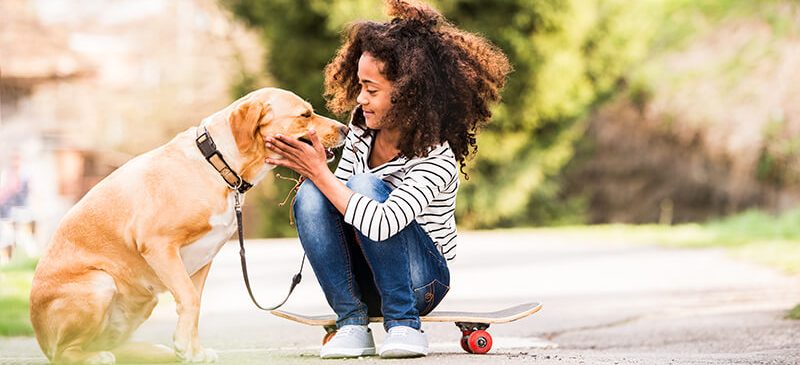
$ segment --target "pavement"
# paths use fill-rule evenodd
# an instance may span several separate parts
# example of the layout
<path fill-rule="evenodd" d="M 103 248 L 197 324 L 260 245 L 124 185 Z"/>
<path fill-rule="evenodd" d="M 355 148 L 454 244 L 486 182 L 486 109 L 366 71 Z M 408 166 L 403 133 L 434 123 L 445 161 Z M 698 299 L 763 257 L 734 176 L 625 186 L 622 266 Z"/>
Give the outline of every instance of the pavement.
<path fill-rule="evenodd" d="M 800 302 L 800 278 L 732 257 L 723 249 L 678 249 L 626 242 L 625 237 L 593 239 L 560 234 L 556 231 L 512 231 L 461 232 L 457 259 L 450 264 L 452 289 L 438 310 L 491 311 L 530 301 L 543 302 L 543 309 L 534 315 L 512 323 L 492 325 L 489 329 L 495 343 L 489 355 L 464 354 L 459 345 L 460 333 L 452 323 L 427 323 L 424 328 L 430 340 L 431 355 L 420 359 L 384 360 L 374 357 L 346 360 L 319 360 L 318 353 L 324 332 L 320 327 L 307 326 L 274 317 L 255 308 L 246 293 L 241 276 L 237 243 L 228 243 L 215 258 L 203 297 L 200 325 L 201 344 L 218 351 L 220 364 L 362 364 L 403 362 L 423 364 L 800 364 L 800 321 L 784 319 L 788 310 Z M 263 306 L 282 300 L 303 254 L 296 239 L 247 240 L 247 256 L 254 293 Z M 151 317 L 134 336 L 135 340 L 170 344 L 176 320 L 174 300 L 166 293 Z M 331 313 L 308 264 L 302 282 L 283 309 L 294 312 L 313 314 Z M 0 364 L 42 364 L 47 363 L 33 338 L 0 338 Z M 379 346 L 385 334 L 380 325 L 371 325 Z"/>

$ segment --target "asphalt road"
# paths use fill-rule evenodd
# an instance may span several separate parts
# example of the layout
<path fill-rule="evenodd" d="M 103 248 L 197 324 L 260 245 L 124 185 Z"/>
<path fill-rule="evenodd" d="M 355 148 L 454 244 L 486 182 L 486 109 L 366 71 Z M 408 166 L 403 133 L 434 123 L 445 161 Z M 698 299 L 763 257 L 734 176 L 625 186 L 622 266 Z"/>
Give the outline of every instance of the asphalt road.
<path fill-rule="evenodd" d="M 465 354 L 459 347 L 460 334 L 455 326 L 444 322 L 424 325 L 431 343 L 431 354 L 424 358 L 405 360 L 382 360 L 378 358 L 332 361 L 317 358 L 323 329 L 283 320 L 258 311 L 249 300 L 239 272 L 238 247 L 233 241 L 218 254 L 211 271 L 203 298 L 200 329 L 203 345 L 217 350 L 221 364 L 312 364 L 405 362 L 424 364 L 800 364 L 800 321 L 785 320 L 787 310 L 800 302 L 800 277 L 784 275 L 774 270 L 729 257 L 723 249 L 669 249 L 625 242 L 625 236 L 611 243 L 539 231 L 465 232 L 460 237 L 458 258 L 451 263 L 452 289 L 438 309 L 447 310 L 493 310 L 529 301 L 543 302 L 543 309 L 535 315 L 513 323 L 490 326 L 495 345 L 488 355 Z M 303 254 L 296 240 L 248 240 L 248 262 L 256 295 L 265 306 L 282 298 Z M 136 334 L 134 339 L 169 344 L 176 320 L 173 300 L 165 294 L 152 316 Z M 299 313 L 323 314 L 329 311 L 310 267 L 306 266 L 304 279 L 284 309 Z M 46 363 L 33 338 L 0 338 L 0 364 Z M 385 335 L 381 326 L 372 325 L 378 346 Z"/>

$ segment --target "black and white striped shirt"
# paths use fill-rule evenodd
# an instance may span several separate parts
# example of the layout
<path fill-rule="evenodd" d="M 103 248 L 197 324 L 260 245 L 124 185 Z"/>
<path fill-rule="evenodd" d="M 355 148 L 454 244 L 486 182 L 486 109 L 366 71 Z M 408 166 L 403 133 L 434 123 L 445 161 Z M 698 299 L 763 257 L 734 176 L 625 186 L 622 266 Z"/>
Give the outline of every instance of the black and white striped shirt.
<path fill-rule="evenodd" d="M 428 234 L 444 257 L 449 261 L 456 257 L 456 229 L 455 214 L 456 195 L 459 185 L 458 169 L 454 155 L 447 142 L 432 149 L 427 156 L 412 159 L 398 158 L 374 168 L 369 168 L 368 161 L 373 138 L 372 133 L 365 133 L 364 129 L 351 124 L 341 159 L 334 176 L 345 183 L 353 174 L 370 173 L 380 178 L 393 189 L 387 200 L 381 203 L 356 192 L 349 200 L 344 216 L 345 222 L 352 225 L 371 240 L 380 241 L 390 238 L 408 225 L 415 219 Z"/>

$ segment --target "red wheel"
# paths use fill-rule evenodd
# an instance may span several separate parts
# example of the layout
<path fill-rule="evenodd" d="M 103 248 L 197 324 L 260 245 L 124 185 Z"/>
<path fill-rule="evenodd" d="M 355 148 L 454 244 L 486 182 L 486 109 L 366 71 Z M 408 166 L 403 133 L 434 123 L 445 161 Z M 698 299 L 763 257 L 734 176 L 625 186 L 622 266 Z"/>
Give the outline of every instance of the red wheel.
<path fill-rule="evenodd" d="M 326 333 L 326 334 L 323 339 L 322 344 L 324 345 L 328 342 L 335 336 L 336 332 L 337 331 L 333 331 Z"/>
<path fill-rule="evenodd" d="M 492 344 L 492 340 L 491 335 L 487 332 L 483 330 L 478 330 L 469 335 L 468 341 L 468 346 L 471 351 L 469 352 L 476 354 L 484 354 L 490 351 Z"/>
<path fill-rule="evenodd" d="M 472 353 L 468 344 L 469 336 L 465 335 L 463 336 L 462 337 L 460 343 L 463 350 L 468 353 Z"/>

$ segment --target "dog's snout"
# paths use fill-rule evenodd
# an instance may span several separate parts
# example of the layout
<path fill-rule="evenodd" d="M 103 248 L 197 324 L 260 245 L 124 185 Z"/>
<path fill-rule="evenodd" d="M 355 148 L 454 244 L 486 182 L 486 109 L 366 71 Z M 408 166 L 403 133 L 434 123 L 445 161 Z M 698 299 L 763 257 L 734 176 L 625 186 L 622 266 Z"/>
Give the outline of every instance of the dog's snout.
<path fill-rule="evenodd" d="M 347 136 L 350 130 L 348 126 L 346 125 L 341 125 L 339 128 L 339 130 L 342 136 Z"/>

